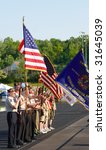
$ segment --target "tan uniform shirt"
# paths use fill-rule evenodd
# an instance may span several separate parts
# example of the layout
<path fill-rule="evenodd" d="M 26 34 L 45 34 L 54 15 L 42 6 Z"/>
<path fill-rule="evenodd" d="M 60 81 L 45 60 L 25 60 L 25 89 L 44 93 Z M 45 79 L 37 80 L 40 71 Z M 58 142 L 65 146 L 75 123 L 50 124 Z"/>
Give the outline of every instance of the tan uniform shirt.
<path fill-rule="evenodd" d="M 17 112 L 17 108 L 14 108 L 15 104 L 16 106 L 17 99 L 13 97 L 9 96 L 8 96 L 6 100 L 6 108 L 7 112 Z"/>

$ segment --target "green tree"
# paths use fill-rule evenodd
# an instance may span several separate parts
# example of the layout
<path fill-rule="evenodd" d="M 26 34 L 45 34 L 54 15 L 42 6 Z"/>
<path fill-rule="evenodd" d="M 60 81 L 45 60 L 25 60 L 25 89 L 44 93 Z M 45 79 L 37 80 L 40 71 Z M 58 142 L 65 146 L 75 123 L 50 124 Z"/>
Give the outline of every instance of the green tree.
<path fill-rule="evenodd" d="M 4 73 L 1 69 L 0 72 L 0 80 L 5 79 L 7 77 L 6 73 Z"/>
<path fill-rule="evenodd" d="M 57 73 L 61 72 L 64 67 L 69 63 L 82 47 L 82 37 L 78 36 L 80 37 L 70 37 L 70 39 L 63 41 L 53 38 L 49 40 L 39 40 L 35 39 L 35 41 L 41 54 L 43 55 L 47 55 L 56 69 Z M 24 55 L 20 54 L 18 50 L 19 42 L 20 41 L 14 41 L 12 38 L 8 37 L 1 41 L 0 42 L 0 69 L 3 69 L 10 65 L 15 61 L 19 61 L 20 64 L 19 65 L 18 70 L 14 71 L 16 72 L 9 72 L 5 80 L 5 82 L 7 78 L 8 83 L 9 81 L 13 82 L 15 80 L 21 81 L 24 80 L 25 76 L 24 61 Z M 38 79 L 39 73 L 40 72 L 27 70 L 28 77 L 28 81 L 34 82 L 35 80 L 37 83 Z M 85 48 L 87 53 L 87 61 L 89 64 L 89 37 L 90 36 L 86 35 L 86 42 L 84 41 Z"/>

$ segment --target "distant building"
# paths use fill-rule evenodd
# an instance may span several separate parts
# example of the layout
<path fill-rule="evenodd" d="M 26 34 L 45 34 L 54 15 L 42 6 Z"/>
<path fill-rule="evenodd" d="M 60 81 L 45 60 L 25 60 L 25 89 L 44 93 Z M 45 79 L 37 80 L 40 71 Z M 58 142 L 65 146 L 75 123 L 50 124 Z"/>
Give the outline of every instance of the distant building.
<path fill-rule="evenodd" d="M 9 73 L 7 72 L 16 71 L 18 69 L 19 63 L 18 61 L 15 61 L 13 64 L 3 69 L 3 71 L 7 74 Z"/>

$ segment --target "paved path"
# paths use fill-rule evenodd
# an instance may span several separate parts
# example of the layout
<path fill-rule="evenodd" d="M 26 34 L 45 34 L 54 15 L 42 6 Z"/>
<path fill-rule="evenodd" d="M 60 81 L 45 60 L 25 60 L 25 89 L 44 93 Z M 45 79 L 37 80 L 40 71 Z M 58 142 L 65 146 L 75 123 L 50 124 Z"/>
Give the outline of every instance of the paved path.
<path fill-rule="evenodd" d="M 37 144 L 30 148 L 30 150 L 36 150 L 34 149 L 39 150 L 89 150 L 89 131 L 88 124 L 87 119 L 88 121 L 88 116 L 87 116 L 83 118 L 74 123 L 60 131 L 54 134 L 50 137 Z"/>

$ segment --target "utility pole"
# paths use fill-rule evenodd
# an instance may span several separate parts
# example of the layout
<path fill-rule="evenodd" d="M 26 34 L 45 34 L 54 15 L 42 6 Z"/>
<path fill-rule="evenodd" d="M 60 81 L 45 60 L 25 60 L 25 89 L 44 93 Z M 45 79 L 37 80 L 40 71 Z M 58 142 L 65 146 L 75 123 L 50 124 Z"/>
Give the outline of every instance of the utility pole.
<path fill-rule="evenodd" d="M 88 55 L 87 42 L 87 35 L 86 37 L 85 32 L 81 32 L 82 44 L 82 50 L 84 53 L 84 57 L 87 65 L 87 67 L 89 62 L 88 61 Z"/>
<path fill-rule="evenodd" d="M 82 44 L 82 50 L 84 53 L 84 38 L 85 32 L 81 32 Z"/>

